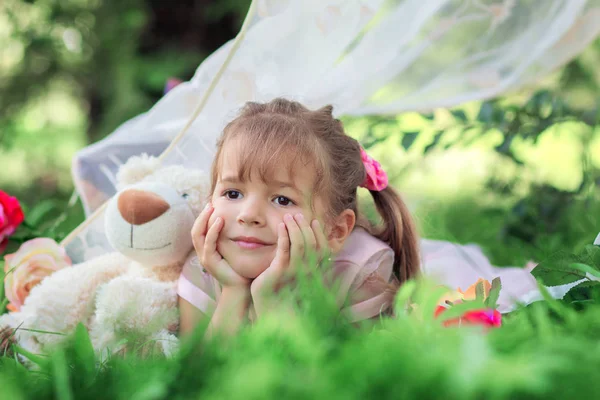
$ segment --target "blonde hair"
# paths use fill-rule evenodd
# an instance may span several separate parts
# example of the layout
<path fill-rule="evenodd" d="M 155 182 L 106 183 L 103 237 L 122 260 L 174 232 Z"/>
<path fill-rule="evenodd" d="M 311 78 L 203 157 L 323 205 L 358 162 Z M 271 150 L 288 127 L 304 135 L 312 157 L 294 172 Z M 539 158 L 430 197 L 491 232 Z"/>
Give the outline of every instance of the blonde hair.
<path fill-rule="evenodd" d="M 351 209 L 357 215 L 357 224 L 391 246 L 394 252 L 394 274 L 400 283 L 416 275 L 420 264 L 417 232 L 407 207 L 397 193 L 389 186 L 381 191 L 370 191 L 377 209 L 383 221 L 383 226 L 374 227 L 358 213 L 357 189 L 365 180 L 366 172 L 361 156 L 359 142 L 345 134 L 342 123 L 332 116 L 333 106 L 326 106 L 317 110 L 310 110 L 298 102 L 278 98 L 268 103 L 248 102 L 239 115 L 225 127 L 217 146 L 217 151 L 212 171 L 212 192 L 215 188 L 222 160 L 224 144 L 235 138 L 238 145 L 243 147 L 244 151 L 238 151 L 239 180 L 248 180 L 252 171 L 256 171 L 263 180 L 268 181 L 278 167 L 287 164 L 291 177 L 299 167 L 312 166 L 316 172 L 315 191 L 326 200 L 327 210 L 326 218 L 333 218 L 346 209 Z"/>

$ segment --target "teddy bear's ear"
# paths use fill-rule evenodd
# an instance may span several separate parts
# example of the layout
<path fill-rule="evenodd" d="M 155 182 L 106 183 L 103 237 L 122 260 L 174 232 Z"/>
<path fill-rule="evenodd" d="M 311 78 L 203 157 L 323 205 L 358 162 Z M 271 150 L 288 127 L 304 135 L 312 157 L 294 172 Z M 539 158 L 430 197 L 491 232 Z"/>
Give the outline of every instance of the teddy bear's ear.
<path fill-rule="evenodd" d="M 121 166 L 117 174 L 117 190 L 121 190 L 130 185 L 141 181 L 146 177 L 153 174 L 160 166 L 160 160 L 157 158 L 144 153 L 139 156 L 133 156 L 128 159 L 126 163 Z"/>

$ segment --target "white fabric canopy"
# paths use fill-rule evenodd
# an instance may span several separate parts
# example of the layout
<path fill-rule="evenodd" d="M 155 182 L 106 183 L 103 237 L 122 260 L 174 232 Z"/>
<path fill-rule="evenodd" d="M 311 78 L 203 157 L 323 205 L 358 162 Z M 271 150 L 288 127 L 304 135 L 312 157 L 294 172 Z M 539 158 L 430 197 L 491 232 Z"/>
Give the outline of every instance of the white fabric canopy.
<path fill-rule="evenodd" d="M 510 89 L 532 82 L 573 58 L 600 34 L 600 0 L 313 0 L 254 0 L 251 6 L 240 37 L 225 44 L 201 64 L 192 79 L 174 88 L 149 111 L 125 123 L 105 139 L 80 151 L 73 160 L 73 177 L 87 214 L 91 213 L 115 193 L 114 179 L 118 167 L 130 157 L 144 152 L 153 155 L 163 154 L 164 163 L 208 169 L 212 160 L 216 139 L 225 125 L 246 101 L 267 101 L 279 96 L 298 100 L 312 108 L 332 103 L 336 115 L 396 114 L 405 111 L 422 111 L 457 105 L 466 101 L 493 97 Z M 75 263 L 110 250 L 103 231 L 101 208 L 63 242 Z M 197 117 L 192 117 L 202 99 L 206 100 Z"/>

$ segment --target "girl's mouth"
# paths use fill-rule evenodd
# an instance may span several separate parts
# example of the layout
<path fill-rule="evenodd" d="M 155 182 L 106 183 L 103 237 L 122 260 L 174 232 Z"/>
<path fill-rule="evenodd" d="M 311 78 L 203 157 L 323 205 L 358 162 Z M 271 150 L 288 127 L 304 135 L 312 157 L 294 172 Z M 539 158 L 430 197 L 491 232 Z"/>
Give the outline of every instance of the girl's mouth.
<path fill-rule="evenodd" d="M 272 245 L 255 237 L 251 237 L 239 236 L 241 237 L 236 237 L 232 239 L 238 246 L 244 249 L 248 249 L 250 250 L 263 248 Z"/>

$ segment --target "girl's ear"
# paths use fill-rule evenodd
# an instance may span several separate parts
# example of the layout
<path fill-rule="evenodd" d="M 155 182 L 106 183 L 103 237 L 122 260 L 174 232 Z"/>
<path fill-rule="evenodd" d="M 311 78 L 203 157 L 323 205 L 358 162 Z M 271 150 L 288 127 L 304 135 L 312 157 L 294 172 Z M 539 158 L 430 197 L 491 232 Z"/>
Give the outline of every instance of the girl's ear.
<path fill-rule="evenodd" d="M 330 249 L 334 254 L 341 250 L 347 238 L 350 234 L 355 226 L 356 218 L 355 212 L 347 208 L 335 218 L 328 236 L 328 244 Z"/>

